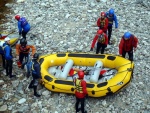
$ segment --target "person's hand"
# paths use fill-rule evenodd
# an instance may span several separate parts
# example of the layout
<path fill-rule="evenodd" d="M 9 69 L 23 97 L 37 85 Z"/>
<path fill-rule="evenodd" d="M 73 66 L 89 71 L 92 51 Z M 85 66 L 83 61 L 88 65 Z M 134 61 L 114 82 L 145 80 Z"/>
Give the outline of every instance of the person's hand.
<path fill-rule="evenodd" d="M 118 28 L 115 28 L 116 33 L 118 30 Z"/>
<path fill-rule="evenodd" d="M 122 56 L 122 54 L 117 55 L 120 56 Z"/>
<path fill-rule="evenodd" d="M 87 93 L 85 97 L 88 98 L 88 94 Z"/>
<path fill-rule="evenodd" d="M 133 48 L 134 52 L 138 49 L 137 48 Z"/>
<path fill-rule="evenodd" d="M 21 34 L 19 34 L 19 39 L 21 39 Z"/>
<path fill-rule="evenodd" d="M 108 45 L 105 45 L 105 49 L 107 46 Z"/>
<path fill-rule="evenodd" d="M 93 51 L 93 48 L 91 48 L 90 51 Z"/>
<path fill-rule="evenodd" d="M 17 60 L 19 60 L 19 56 L 17 54 L 16 59 Z"/>

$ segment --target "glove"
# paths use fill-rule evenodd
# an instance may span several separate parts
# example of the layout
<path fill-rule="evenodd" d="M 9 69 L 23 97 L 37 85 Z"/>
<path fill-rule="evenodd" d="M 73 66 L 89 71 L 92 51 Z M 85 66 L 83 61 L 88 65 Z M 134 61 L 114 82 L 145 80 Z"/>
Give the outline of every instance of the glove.
<path fill-rule="evenodd" d="M 21 35 L 21 32 L 19 32 L 19 35 Z"/>
<path fill-rule="evenodd" d="M 90 51 L 93 51 L 93 48 L 91 48 Z"/>
<path fill-rule="evenodd" d="M 19 56 L 16 56 L 16 60 L 19 60 Z"/>
<path fill-rule="evenodd" d="M 134 48 L 134 52 L 135 52 L 137 48 Z"/>
<path fill-rule="evenodd" d="M 88 98 L 88 94 L 87 93 L 85 97 Z"/>

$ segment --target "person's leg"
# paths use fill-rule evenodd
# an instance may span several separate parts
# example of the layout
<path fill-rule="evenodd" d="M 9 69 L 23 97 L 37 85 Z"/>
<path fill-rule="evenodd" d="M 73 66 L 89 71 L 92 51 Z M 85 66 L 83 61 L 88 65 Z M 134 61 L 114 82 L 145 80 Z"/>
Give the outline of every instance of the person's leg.
<path fill-rule="evenodd" d="M 85 98 L 82 98 L 81 101 L 81 109 L 82 113 L 86 113 L 85 109 L 84 111 L 84 106 Z"/>
<path fill-rule="evenodd" d="M 8 65 L 9 61 L 7 59 L 6 62 L 6 76 L 10 75 L 9 74 L 9 70 L 8 72 L 9 67 L 9 63 Z"/>
<path fill-rule="evenodd" d="M 101 46 L 101 54 L 104 54 L 105 46 L 103 43 Z"/>
<path fill-rule="evenodd" d="M 28 59 L 28 53 L 23 53 L 23 58 L 24 60 L 21 67 L 23 70 L 26 63 L 27 65 Z"/>
<path fill-rule="evenodd" d="M 39 97 L 41 96 L 37 93 L 38 80 L 36 79 L 34 79 L 33 87 L 34 91 L 34 96 Z"/>
<path fill-rule="evenodd" d="M 34 78 L 30 83 L 28 87 L 29 89 L 33 88 L 34 80 Z"/>
<path fill-rule="evenodd" d="M 130 62 L 131 61 L 133 61 L 133 50 L 128 52 Z"/>
<path fill-rule="evenodd" d="M 12 74 L 12 70 L 13 66 L 12 68 L 13 62 L 13 60 L 9 60 L 9 74 L 10 78 L 14 76 Z"/>
<path fill-rule="evenodd" d="M 100 44 L 101 43 L 97 42 L 96 54 L 98 54 L 100 49 Z"/>
<path fill-rule="evenodd" d="M 0 55 L 2 56 L 3 68 L 5 69 L 6 68 L 5 63 L 5 59 L 4 55 Z"/>
<path fill-rule="evenodd" d="M 21 64 L 22 64 L 24 56 L 23 52 L 22 54 L 21 52 L 19 55 L 19 60 Z"/>
<path fill-rule="evenodd" d="M 110 40 L 112 31 L 112 26 L 108 26 L 108 44 L 110 44 Z"/>
<path fill-rule="evenodd" d="M 76 109 L 76 113 L 79 112 L 79 108 L 78 108 L 80 100 L 80 99 L 76 97 L 76 104 L 75 105 Z"/>
<path fill-rule="evenodd" d="M 23 30 L 22 33 L 22 37 L 26 39 L 26 34 L 28 33 Z"/>
<path fill-rule="evenodd" d="M 125 59 L 126 51 L 123 50 L 122 53 L 122 57 L 124 57 Z"/>

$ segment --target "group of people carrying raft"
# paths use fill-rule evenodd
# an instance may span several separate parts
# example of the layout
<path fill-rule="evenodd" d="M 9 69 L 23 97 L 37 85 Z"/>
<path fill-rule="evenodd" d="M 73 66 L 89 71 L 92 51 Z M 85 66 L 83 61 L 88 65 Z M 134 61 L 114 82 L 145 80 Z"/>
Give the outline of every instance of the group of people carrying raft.
<path fill-rule="evenodd" d="M 28 59 L 30 48 L 32 51 L 31 56 L 33 60 L 32 61 L 32 75 L 33 79 L 30 84 L 28 88 L 33 88 L 34 90 L 34 94 L 36 97 L 40 97 L 36 90 L 37 89 L 38 81 L 38 80 L 42 78 L 40 72 L 40 65 L 38 61 L 39 57 L 39 55 L 40 54 L 36 53 L 36 49 L 35 46 L 27 44 L 26 35 L 30 30 L 30 25 L 24 17 L 20 17 L 19 15 L 16 15 L 15 18 L 18 22 L 19 35 L 23 37 L 24 38 L 20 39 L 20 45 L 18 42 L 16 45 L 16 54 L 18 62 L 18 67 L 20 67 L 23 69 L 26 62 L 24 64 L 23 62 L 23 58 Z M 117 31 L 118 27 L 118 23 L 117 18 L 113 9 L 111 9 L 107 12 L 101 12 L 100 17 L 97 21 L 97 25 L 99 28 L 92 42 L 90 52 L 91 50 L 92 52 L 96 42 L 97 42 L 96 54 L 98 54 L 101 49 L 101 54 L 103 54 L 108 44 L 110 45 L 111 43 L 110 41 L 112 32 L 113 22 L 115 22 L 115 27 Z M 86 81 L 83 80 L 84 76 L 84 71 L 79 69 L 77 69 L 78 73 L 78 79 L 77 77 L 74 81 L 76 88 L 75 94 L 76 96 L 76 102 L 75 107 L 76 109 L 76 113 L 80 111 L 81 109 L 82 113 L 87 113 L 84 109 L 84 104 L 85 98 L 87 95 L 86 85 Z M 135 51 L 137 47 L 138 40 L 134 35 L 129 32 L 125 32 L 120 41 L 119 48 L 119 54 L 124 58 L 127 52 L 129 56 L 129 60 L 133 61 L 133 50 Z M 6 70 L 6 75 L 10 77 L 11 78 L 15 76 L 13 75 L 12 74 L 12 69 L 13 61 L 12 50 L 10 45 L 10 41 L 9 37 L 4 38 L 5 42 L 2 47 L 2 51 L 0 51 L 1 56 L 2 54 L 3 62 L 3 66 Z M 80 101 L 81 103 L 81 108 L 78 108 Z"/>

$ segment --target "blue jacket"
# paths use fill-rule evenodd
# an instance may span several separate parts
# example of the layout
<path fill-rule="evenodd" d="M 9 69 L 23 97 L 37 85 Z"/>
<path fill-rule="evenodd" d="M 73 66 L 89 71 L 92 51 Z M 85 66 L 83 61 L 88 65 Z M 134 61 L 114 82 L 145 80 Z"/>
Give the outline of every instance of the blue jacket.
<path fill-rule="evenodd" d="M 106 12 L 106 17 L 107 17 L 109 22 L 108 26 L 112 26 L 113 25 L 113 20 L 115 23 L 115 28 L 118 28 L 118 23 L 117 16 L 114 14 L 112 17 L 112 21 L 109 17 L 111 16 L 109 16 L 109 12 Z M 111 20 L 112 22 L 110 22 Z"/>
<path fill-rule="evenodd" d="M 35 60 L 33 60 L 32 67 L 32 77 L 35 79 L 41 79 L 42 77 L 41 78 L 40 66 L 39 62 L 38 62 Z"/>
<path fill-rule="evenodd" d="M 30 29 L 30 25 L 24 17 L 20 18 L 20 20 L 18 22 L 19 35 L 20 33 L 21 35 L 22 29 L 26 32 L 28 32 Z"/>
<path fill-rule="evenodd" d="M 4 50 L 4 55 L 6 60 L 12 60 L 13 56 L 12 55 L 12 50 L 10 46 L 11 45 L 9 45 L 6 43 L 3 44 Z"/>

